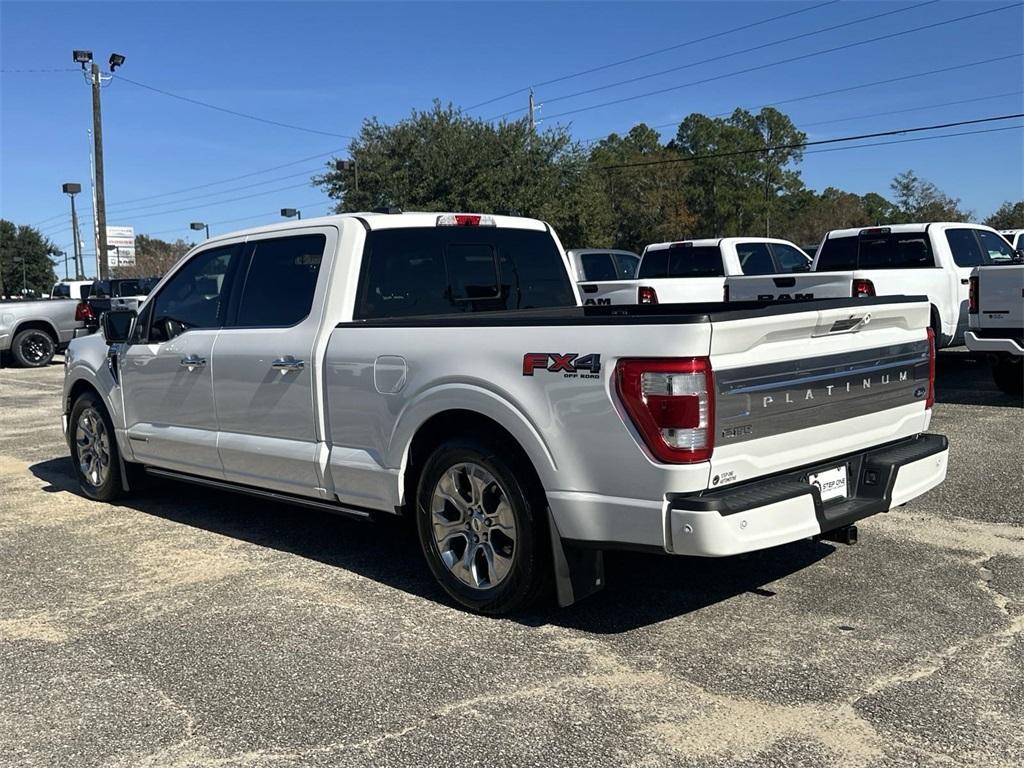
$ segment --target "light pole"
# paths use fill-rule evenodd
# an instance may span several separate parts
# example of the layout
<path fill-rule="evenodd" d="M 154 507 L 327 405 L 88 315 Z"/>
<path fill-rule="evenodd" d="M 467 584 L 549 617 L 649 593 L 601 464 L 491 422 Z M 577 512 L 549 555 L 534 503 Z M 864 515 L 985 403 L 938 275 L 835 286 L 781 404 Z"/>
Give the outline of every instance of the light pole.
<path fill-rule="evenodd" d="M 108 250 L 107 243 L 104 176 L 100 87 L 105 82 L 109 82 L 113 77 L 112 73 L 125 62 L 125 56 L 115 53 L 109 56 L 109 74 L 104 75 L 93 60 L 91 51 L 83 50 L 73 50 L 73 61 L 80 64 L 92 88 L 92 112 L 95 167 L 96 224 L 97 236 L 96 250 L 98 254 L 106 254 Z M 100 259 L 98 279 L 107 278 L 107 265 Z"/>
<path fill-rule="evenodd" d="M 210 237 L 209 229 L 209 225 L 205 223 L 199 222 L 190 222 L 190 229 L 196 231 L 205 230 L 206 239 L 208 240 Z"/>
<path fill-rule="evenodd" d="M 62 251 L 61 254 L 63 258 L 65 269 L 65 281 L 69 281 L 68 262 L 68 255 L 66 251 Z"/>
<path fill-rule="evenodd" d="M 297 209 L 291 208 L 283 208 L 279 211 L 282 217 L 289 218 L 296 217 L 301 221 L 301 211 Z"/>
<path fill-rule="evenodd" d="M 19 263 L 22 265 L 23 277 L 23 287 L 21 292 L 23 297 L 28 294 L 27 283 L 26 260 L 24 256 L 14 256 L 12 260 L 15 263 Z"/>
<path fill-rule="evenodd" d="M 84 279 L 84 267 L 82 255 L 82 250 L 74 196 L 82 191 L 80 183 L 66 183 L 62 185 L 62 191 L 70 197 L 71 203 L 71 211 L 73 235 L 73 248 L 75 257 L 76 275 L 77 280 Z"/>

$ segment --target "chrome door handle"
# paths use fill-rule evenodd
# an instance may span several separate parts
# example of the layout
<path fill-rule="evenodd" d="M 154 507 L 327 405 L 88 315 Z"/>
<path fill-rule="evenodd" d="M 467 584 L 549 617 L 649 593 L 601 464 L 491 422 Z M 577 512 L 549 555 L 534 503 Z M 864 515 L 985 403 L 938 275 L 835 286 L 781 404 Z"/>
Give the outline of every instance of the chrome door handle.
<path fill-rule="evenodd" d="M 186 367 L 190 372 L 196 369 L 205 367 L 207 363 L 207 359 L 194 355 L 190 355 L 181 359 L 179 363 L 181 367 Z"/>
<path fill-rule="evenodd" d="M 290 356 L 287 356 L 273 361 L 272 366 L 273 369 L 278 370 L 283 374 L 290 371 L 299 371 L 304 369 L 304 360 L 298 360 Z"/>

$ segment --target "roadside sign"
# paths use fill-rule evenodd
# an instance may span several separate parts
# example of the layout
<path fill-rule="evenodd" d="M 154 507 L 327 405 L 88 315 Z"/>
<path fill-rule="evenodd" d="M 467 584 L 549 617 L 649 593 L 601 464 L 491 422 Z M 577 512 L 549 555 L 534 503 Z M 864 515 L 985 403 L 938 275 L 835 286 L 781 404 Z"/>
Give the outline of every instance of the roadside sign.
<path fill-rule="evenodd" d="M 126 266 L 135 266 L 135 235 L 133 226 L 107 226 L 107 241 L 108 247 L 107 262 L 109 267 Z"/>

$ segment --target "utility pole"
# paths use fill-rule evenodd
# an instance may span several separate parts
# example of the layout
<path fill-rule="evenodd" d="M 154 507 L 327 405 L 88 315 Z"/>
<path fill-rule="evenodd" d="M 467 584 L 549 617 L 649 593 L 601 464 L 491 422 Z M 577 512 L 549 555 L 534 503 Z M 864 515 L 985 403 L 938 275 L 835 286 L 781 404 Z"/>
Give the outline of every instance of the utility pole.
<path fill-rule="evenodd" d="M 535 132 L 536 127 L 535 116 L 535 112 L 534 93 L 532 88 L 530 88 L 528 100 L 528 116 L 529 128 L 531 133 Z"/>
<path fill-rule="evenodd" d="M 96 223 L 98 237 L 96 246 L 99 264 L 99 279 L 106 279 L 108 274 L 106 255 L 108 251 L 107 244 L 103 156 L 101 104 L 100 90 L 101 84 L 101 73 L 97 63 L 91 63 L 92 109 L 95 165 Z"/>

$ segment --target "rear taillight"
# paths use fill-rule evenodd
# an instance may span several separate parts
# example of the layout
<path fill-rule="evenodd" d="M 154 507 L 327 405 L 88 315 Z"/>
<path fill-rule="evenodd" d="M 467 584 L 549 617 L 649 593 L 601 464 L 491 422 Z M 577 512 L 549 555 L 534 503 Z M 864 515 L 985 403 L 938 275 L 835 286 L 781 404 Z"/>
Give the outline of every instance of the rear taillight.
<path fill-rule="evenodd" d="M 95 320 L 95 316 L 90 305 L 86 302 L 78 302 L 75 313 L 75 321 L 80 322 Z"/>
<path fill-rule="evenodd" d="M 658 299 L 656 291 L 653 287 L 647 286 L 640 286 L 638 289 L 638 304 L 658 304 Z"/>
<path fill-rule="evenodd" d="M 935 401 L 935 383 L 936 361 L 936 342 L 934 329 L 930 327 L 927 330 L 929 353 L 929 372 L 928 387 L 926 401 L 926 409 L 932 408 Z"/>
<path fill-rule="evenodd" d="M 852 282 L 852 289 L 851 294 L 853 298 L 870 297 L 876 296 L 875 291 L 872 281 L 865 279 L 854 279 Z"/>
<path fill-rule="evenodd" d="M 616 367 L 616 387 L 619 398 L 647 447 L 656 459 L 663 462 L 680 464 L 701 462 L 710 459 L 713 449 L 714 399 L 712 369 L 708 358 L 674 359 L 631 358 L 620 360 Z"/>
<path fill-rule="evenodd" d="M 978 302 L 979 298 L 979 289 L 978 276 L 974 275 L 969 278 L 969 285 L 968 308 L 969 314 L 978 314 L 979 310 L 979 306 Z"/>

